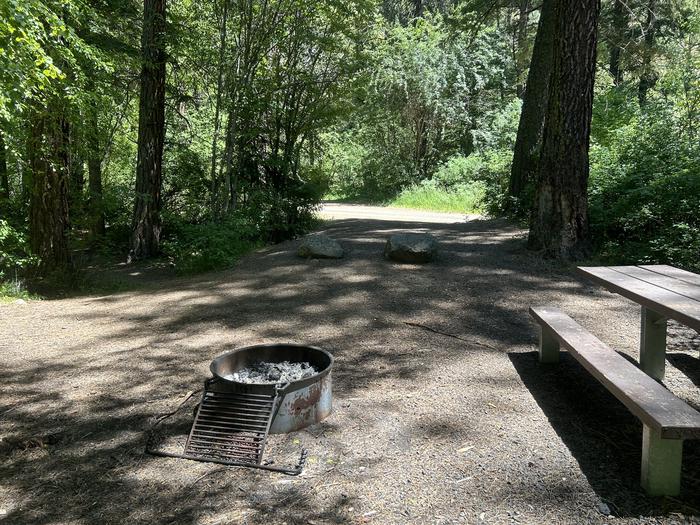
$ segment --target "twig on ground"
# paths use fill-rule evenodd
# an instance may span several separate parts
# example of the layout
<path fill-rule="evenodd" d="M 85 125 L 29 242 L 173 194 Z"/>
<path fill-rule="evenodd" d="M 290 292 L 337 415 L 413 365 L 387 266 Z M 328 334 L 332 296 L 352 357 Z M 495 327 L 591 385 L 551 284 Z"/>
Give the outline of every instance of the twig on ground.
<path fill-rule="evenodd" d="M 201 389 L 195 391 L 191 391 L 187 394 L 185 398 L 178 406 L 174 411 L 167 413 L 158 415 L 156 418 L 156 424 L 160 423 L 163 420 L 176 414 L 182 407 L 190 399 L 197 393 L 201 392 Z"/>
<path fill-rule="evenodd" d="M 189 488 L 193 487 L 195 485 L 204 478 L 213 474 L 219 473 L 224 471 L 228 469 L 225 467 L 220 467 L 209 471 L 204 474 L 200 476 L 191 483 L 189 484 Z"/>
<path fill-rule="evenodd" d="M 449 337 L 468 343 L 473 344 L 484 347 L 494 350 L 499 350 L 499 349 L 487 343 L 472 339 L 463 338 L 454 334 L 443 332 L 434 328 L 419 323 L 404 321 L 403 323 L 409 326 L 419 328 L 438 334 Z"/>
<path fill-rule="evenodd" d="M 190 391 L 185 397 L 183 401 L 173 411 L 156 416 L 154 423 L 150 425 L 146 433 L 146 442 L 145 451 L 147 452 L 150 450 L 154 440 L 154 435 L 156 427 L 165 420 L 179 412 L 182 408 L 192 397 L 201 392 L 201 388 L 194 391 Z"/>

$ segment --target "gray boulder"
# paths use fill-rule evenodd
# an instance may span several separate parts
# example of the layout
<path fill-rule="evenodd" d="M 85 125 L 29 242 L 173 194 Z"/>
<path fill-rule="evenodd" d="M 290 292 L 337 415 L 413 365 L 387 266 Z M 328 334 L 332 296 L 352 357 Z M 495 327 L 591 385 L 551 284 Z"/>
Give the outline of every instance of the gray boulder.
<path fill-rule="evenodd" d="M 337 259 L 343 257 L 344 251 L 341 245 L 334 239 L 324 234 L 313 234 L 305 237 L 302 242 L 297 252 L 298 256 L 306 258 L 318 258 Z"/>
<path fill-rule="evenodd" d="M 399 262 L 410 263 L 425 263 L 434 259 L 437 254 L 437 242 L 434 237 L 428 234 L 412 233 L 393 234 L 387 241 L 384 252 L 386 258 Z"/>

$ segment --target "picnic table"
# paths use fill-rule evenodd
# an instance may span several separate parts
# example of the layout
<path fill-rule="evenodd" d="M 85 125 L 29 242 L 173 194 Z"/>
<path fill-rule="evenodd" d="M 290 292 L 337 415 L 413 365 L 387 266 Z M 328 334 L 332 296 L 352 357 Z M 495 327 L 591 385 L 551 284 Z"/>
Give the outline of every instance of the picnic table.
<path fill-rule="evenodd" d="M 700 275 L 666 265 L 641 265 L 639 266 L 618 266 L 578 267 L 579 272 L 612 292 L 619 294 L 641 305 L 640 368 L 654 379 L 664 379 L 667 319 L 673 319 L 700 332 Z"/>

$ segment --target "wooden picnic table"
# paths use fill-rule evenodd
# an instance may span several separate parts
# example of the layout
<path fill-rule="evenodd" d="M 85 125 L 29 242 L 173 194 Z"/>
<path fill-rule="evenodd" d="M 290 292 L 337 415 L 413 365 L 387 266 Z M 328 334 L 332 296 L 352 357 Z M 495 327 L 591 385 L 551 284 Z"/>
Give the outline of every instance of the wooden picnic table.
<path fill-rule="evenodd" d="M 612 292 L 617 293 L 641 305 L 641 323 L 640 368 L 649 375 L 659 380 L 664 378 L 665 362 L 667 319 L 673 319 L 700 332 L 700 275 L 666 265 L 642 265 L 638 266 L 620 266 L 578 267 L 579 272 Z"/>

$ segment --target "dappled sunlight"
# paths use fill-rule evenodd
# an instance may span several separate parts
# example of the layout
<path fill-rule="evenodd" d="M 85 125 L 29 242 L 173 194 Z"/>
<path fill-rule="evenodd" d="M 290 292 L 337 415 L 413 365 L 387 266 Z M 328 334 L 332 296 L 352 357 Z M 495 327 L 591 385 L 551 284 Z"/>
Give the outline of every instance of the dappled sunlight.
<path fill-rule="evenodd" d="M 562 305 L 623 350 L 635 353 L 639 312 L 633 305 L 572 276 L 564 269 L 546 265 L 523 250 L 518 229 L 487 221 L 429 227 L 441 243 L 438 262 L 422 266 L 393 264 L 382 257 L 385 232 L 402 230 L 403 223 L 336 221 L 325 230 L 349 249 L 341 261 L 307 261 L 295 257 L 298 240 L 277 245 L 273 258 L 263 252 L 245 258 L 232 270 L 99 298 L 88 297 L 31 303 L 0 320 L 14 337 L 3 356 L 0 391 L 9 404 L 0 414 L 8 434 L 22 440 L 43 435 L 51 444 L 12 451 L 1 468 L 13 491 L 24 494 L 26 506 L 9 508 L 16 523 L 46 522 L 50 501 L 63 497 L 72 515 L 105 520 L 161 520 L 160 509 L 177 509 L 177 518 L 196 523 L 202 512 L 222 506 L 254 521 L 261 508 L 282 508 L 292 500 L 297 511 L 306 504 L 310 516 L 336 516 L 331 506 L 340 489 L 344 513 L 388 482 L 396 493 L 386 504 L 396 508 L 419 492 L 413 511 L 436 490 L 455 498 L 493 498 L 490 479 L 510 480 L 510 504 L 489 500 L 493 512 L 500 516 L 517 503 L 522 513 L 527 487 L 540 487 L 590 508 L 596 504 L 599 487 L 579 455 L 559 426 L 571 424 L 564 410 L 555 422 L 530 379 L 534 371 L 523 372 L 516 355 L 528 357 L 537 337 L 526 312 L 529 305 L 547 303 Z M 303 443 L 313 457 L 303 476 L 309 487 L 266 474 L 143 455 L 144 433 L 156 414 L 174 410 L 187 393 L 201 388 L 213 356 L 244 345 L 282 341 L 317 345 L 334 353 L 334 412 L 329 419 L 305 432 L 270 438 L 269 457 L 293 457 Z M 634 497 L 622 507 L 633 513 L 645 506 Z M 580 446 L 591 446 L 590 435 L 582 434 Z M 191 412 L 182 413 L 185 430 Z M 203 488 L 191 485 L 203 475 Z M 636 469 L 635 457 L 623 460 Z M 422 465 L 424 457 L 441 459 Z M 93 508 L 91 501 L 111 501 Z M 562 506 L 548 502 L 552 512 Z"/>

